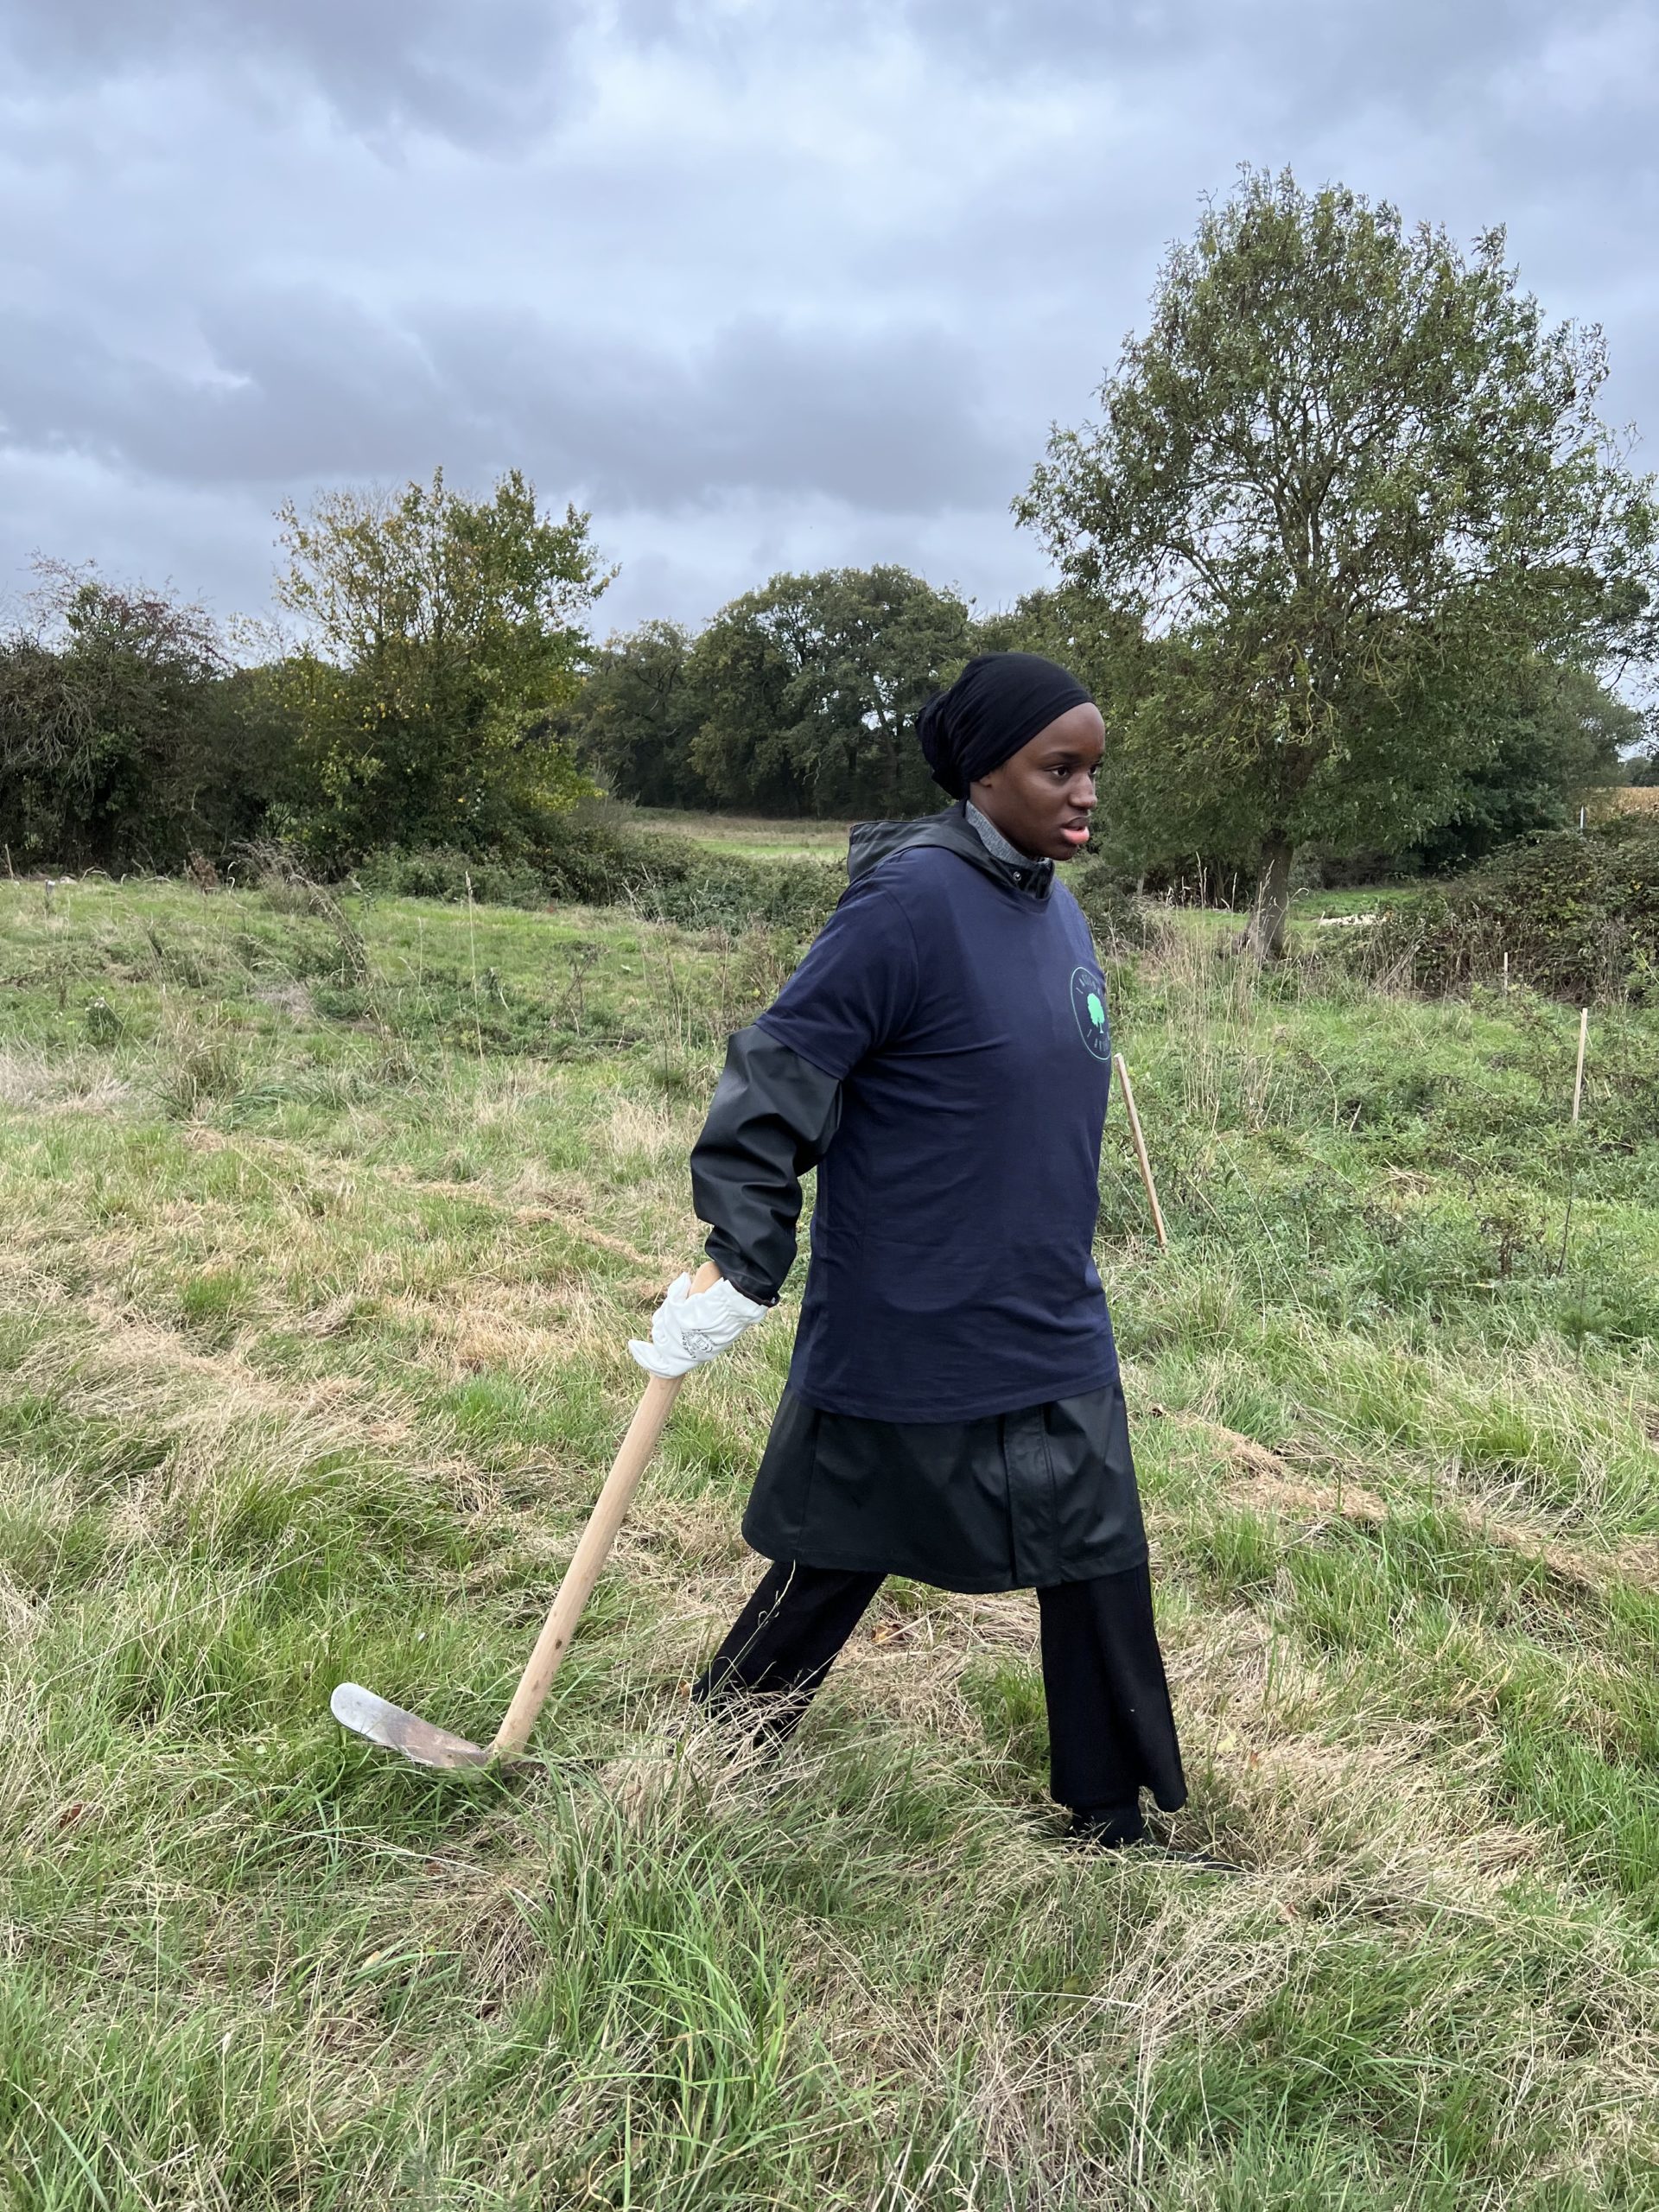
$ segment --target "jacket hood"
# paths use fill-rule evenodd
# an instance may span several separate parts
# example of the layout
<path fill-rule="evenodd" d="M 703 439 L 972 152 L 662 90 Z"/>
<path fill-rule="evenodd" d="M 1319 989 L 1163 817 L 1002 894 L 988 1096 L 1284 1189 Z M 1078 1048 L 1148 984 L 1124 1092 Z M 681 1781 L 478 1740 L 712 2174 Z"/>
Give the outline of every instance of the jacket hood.
<path fill-rule="evenodd" d="M 1022 873 L 994 858 L 967 817 L 964 804 L 959 802 L 937 813 L 916 819 L 869 822 L 853 824 L 850 833 L 848 865 L 849 883 L 856 881 L 896 852 L 919 847 L 944 848 L 1011 890 L 1046 899 L 1053 881 L 1052 869 L 1037 883 L 1020 880 Z"/>

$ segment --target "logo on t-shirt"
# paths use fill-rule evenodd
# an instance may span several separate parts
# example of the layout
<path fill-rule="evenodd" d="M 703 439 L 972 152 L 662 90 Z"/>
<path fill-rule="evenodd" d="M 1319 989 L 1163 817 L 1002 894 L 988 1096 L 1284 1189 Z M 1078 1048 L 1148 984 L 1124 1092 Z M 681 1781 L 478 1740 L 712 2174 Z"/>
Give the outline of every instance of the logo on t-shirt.
<path fill-rule="evenodd" d="M 1071 1002 L 1082 1039 L 1087 1049 L 1096 1059 L 1106 1060 L 1110 1053 L 1109 1036 L 1105 1010 L 1103 979 L 1096 971 L 1080 966 L 1073 969 L 1071 979 Z"/>

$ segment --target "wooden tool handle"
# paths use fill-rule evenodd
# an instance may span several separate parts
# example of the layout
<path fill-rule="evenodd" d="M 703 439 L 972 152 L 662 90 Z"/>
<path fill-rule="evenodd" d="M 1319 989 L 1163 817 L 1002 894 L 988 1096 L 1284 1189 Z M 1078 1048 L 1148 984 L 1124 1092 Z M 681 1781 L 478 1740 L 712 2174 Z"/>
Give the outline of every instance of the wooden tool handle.
<path fill-rule="evenodd" d="M 574 1554 L 511 1703 L 490 1748 L 492 1757 L 512 1756 L 524 1748 L 588 1598 L 611 1551 L 640 1478 L 652 1458 L 684 1378 L 651 1377 Z M 692 1294 L 706 1290 L 721 1279 L 712 1262 L 704 1263 L 692 1281 Z"/>
<path fill-rule="evenodd" d="M 1142 1179 L 1148 1199 L 1160 1249 L 1167 1249 L 1168 1240 L 1127 1065 L 1120 1052 L 1114 1057 Z"/>

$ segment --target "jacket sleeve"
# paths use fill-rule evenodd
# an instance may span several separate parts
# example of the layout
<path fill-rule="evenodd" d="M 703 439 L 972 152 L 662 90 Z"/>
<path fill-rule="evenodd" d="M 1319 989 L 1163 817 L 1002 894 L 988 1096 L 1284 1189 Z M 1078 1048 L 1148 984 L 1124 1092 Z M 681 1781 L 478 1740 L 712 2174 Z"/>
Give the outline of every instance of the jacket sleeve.
<path fill-rule="evenodd" d="M 697 1217 L 711 1225 L 705 1250 L 726 1278 L 747 1296 L 773 1304 L 795 1257 L 803 1174 L 823 1157 L 840 1118 L 840 1082 L 757 1025 L 730 1037 L 725 1065 L 704 1127 L 690 1156 L 693 1199 Z"/>

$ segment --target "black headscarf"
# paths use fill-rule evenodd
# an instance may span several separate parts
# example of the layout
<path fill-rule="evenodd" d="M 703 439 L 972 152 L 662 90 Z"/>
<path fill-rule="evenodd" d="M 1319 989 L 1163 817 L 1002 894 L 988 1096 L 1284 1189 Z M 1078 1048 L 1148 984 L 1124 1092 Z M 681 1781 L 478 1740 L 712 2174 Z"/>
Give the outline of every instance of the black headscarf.
<path fill-rule="evenodd" d="M 918 717 L 918 735 L 933 779 L 954 798 L 964 798 L 971 783 L 1000 766 L 1054 720 L 1077 705 L 1090 702 L 1091 694 L 1072 676 L 1051 660 L 1026 652 L 1008 652 L 982 655 L 970 660 L 951 687 L 925 702 Z"/>

